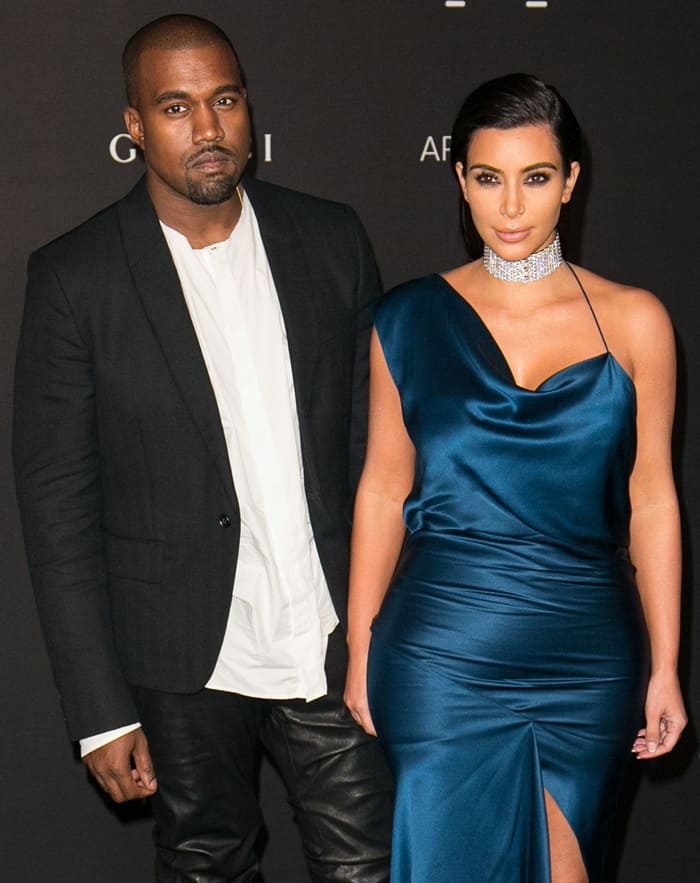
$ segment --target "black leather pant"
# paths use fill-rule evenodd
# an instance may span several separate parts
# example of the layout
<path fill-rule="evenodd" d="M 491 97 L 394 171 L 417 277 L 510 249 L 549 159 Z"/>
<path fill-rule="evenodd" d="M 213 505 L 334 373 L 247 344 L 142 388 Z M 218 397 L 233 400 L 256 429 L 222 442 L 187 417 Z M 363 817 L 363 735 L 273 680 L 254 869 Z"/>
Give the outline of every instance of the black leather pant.
<path fill-rule="evenodd" d="M 369 737 L 355 724 L 343 704 L 339 684 L 329 686 L 329 695 L 313 702 L 261 700 L 207 689 L 191 696 L 132 688 L 152 755 L 159 788 L 152 801 L 155 820 L 156 882 L 163 883 L 247 883 L 258 880 L 258 863 L 254 848 L 263 822 L 256 792 L 261 748 L 266 751 L 283 778 L 302 839 L 305 857 L 313 883 L 386 883 L 389 879 L 389 860 L 393 795 L 393 781 L 376 739 Z"/>

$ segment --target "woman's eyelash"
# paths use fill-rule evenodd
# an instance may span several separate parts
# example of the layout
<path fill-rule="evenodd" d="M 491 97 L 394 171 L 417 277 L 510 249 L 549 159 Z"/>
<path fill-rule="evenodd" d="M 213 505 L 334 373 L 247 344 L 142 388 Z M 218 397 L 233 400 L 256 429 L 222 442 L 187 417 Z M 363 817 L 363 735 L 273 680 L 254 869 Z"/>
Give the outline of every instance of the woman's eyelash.
<path fill-rule="evenodd" d="M 527 181 L 536 184 L 544 184 L 550 180 L 551 176 L 548 172 L 540 171 L 541 172 L 530 173 L 528 176 Z"/>
<path fill-rule="evenodd" d="M 476 175 L 476 181 L 481 184 L 492 184 L 497 183 L 497 177 L 493 174 L 486 172 L 481 172 Z"/>

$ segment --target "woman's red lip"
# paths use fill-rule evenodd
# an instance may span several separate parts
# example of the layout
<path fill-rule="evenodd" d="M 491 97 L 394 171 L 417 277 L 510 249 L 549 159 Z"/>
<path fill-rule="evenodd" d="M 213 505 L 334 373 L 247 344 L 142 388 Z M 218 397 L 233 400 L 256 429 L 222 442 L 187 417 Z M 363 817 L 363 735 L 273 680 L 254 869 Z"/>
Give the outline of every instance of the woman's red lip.
<path fill-rule="evenodd" d="M 496 230 L 498 237 L 502 240 L 508 242 L 518 242 L 525 238 L 529 234 L 529 229 L 519 229 L 517 230 Z"/>

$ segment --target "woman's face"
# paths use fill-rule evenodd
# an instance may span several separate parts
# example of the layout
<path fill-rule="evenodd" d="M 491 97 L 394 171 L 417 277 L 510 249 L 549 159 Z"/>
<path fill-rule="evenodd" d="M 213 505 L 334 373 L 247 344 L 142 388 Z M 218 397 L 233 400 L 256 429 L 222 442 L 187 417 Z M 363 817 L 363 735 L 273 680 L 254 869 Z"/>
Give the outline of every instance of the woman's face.
<path fill-rule="evenodd" d="M 562 204 L 569 201 L 579 172 L 579 163 L 573 162 L 569 175 L 565 175 L 562 158 L 550 127 L 546 125 L 529 125 L 510 129 L 485 128 L 477 130 L 471 140 L 465 163 L 457 162 L 455 166 L 465 200 L 469 206 L 474 224 L 485 244 L 505 260 L 520 260 L 545 247 L 553 240 Z"/>

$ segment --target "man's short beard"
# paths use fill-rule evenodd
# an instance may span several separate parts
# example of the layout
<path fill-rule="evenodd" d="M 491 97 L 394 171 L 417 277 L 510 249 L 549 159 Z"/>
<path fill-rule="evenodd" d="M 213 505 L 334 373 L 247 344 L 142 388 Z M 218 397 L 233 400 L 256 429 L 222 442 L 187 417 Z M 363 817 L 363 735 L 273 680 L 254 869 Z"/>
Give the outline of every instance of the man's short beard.
<path fill-rule="evenodd" d="M 190 201 L 199 205 L 215 205 L 223 203 L 232 198 L 236 190 L 237 180 L 232 176 L 209 181 L 195 181 L 188 175 L 186 179 L 187 195 Z"/>

